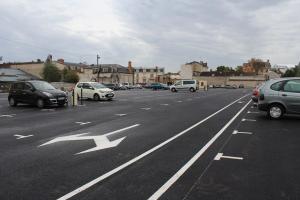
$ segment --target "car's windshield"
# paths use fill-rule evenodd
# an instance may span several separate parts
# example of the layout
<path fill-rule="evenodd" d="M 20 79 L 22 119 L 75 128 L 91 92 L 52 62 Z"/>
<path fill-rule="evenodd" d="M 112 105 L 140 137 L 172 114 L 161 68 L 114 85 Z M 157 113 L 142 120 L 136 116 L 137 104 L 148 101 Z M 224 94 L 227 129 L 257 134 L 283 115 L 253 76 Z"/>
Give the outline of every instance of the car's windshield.
<path fill-rule="evenodd" d="M 37 81 L 35 82 L 31 82 L 35 89 L 40 90 L 55 90 L 55 88 L 50 84 L 46 82 L 41 81 Z"/>
<path fill-rule="evenodd" d="M 105 88 L 107 87 L 100 83 L 91 83 L 91 85 L 92 87 L 98 89 Z"/>

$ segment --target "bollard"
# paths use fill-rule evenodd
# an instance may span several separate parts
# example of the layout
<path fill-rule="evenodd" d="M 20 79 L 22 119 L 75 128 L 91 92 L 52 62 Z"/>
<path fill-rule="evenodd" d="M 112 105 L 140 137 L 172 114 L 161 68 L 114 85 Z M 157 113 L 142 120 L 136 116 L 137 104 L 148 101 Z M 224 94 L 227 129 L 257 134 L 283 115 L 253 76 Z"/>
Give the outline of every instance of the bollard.
<path fill-rule="evenodd" d="M 83 97 L 83 90 L 81 86 L 81 95 L 80 102 L 82 106 L 83 104 L 83 100 L 82 95 Z"/>
<path fill-rule="evenodd" d="M 75 92 L 75 88 L 72 93 L 72 102 L 73 108 L 75 105 L 76 107 L 78 103 L 77 98 L 77 93 Z"/>

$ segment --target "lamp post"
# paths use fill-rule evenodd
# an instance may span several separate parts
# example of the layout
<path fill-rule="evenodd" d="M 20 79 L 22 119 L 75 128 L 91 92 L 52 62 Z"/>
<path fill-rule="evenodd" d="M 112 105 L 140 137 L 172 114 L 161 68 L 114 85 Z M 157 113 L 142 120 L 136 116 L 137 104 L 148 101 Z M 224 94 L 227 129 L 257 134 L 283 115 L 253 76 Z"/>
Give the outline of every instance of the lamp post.
<path fill-rule="evenodd" d="M 101 67 L 102 66 L 98 67 L 98 61 L 100 58 L 100 57 L 97 53 L 97 66 L 98 70 L 97 75 L 97 79 L 98 83 L 100 79 L 100 73 Z"/>

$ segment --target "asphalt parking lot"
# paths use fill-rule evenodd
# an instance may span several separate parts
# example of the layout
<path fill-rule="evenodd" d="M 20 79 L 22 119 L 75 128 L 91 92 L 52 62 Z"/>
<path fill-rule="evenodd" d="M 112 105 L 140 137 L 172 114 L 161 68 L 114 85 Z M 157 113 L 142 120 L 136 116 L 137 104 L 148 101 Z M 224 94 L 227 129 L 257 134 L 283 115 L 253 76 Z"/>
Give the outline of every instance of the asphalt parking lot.
<path fill-rule="evenodd" d="M 300 145 L 299 116 L 287 116 L 278 121 L 268 120 L 264 113 L 260 113 L 251 101 L 250 89 L 212 89 L 207 91 L 172 93 L 168 91 L 134 90 L 128 91 L 117 91 L 115 101 L 83 101 L 83 105 L 75 107 L 39 109 L 31 106 L 22 105 L 14 108 L 8 106 L 6 94 L 0 94 L 0 199 L 82 199 L 86 200 L 97 199 L 212 199 L 230 200 L 235 199 L 287 199 L 292 200 L 300 199 L 300 161 L 299 157 Z"/>

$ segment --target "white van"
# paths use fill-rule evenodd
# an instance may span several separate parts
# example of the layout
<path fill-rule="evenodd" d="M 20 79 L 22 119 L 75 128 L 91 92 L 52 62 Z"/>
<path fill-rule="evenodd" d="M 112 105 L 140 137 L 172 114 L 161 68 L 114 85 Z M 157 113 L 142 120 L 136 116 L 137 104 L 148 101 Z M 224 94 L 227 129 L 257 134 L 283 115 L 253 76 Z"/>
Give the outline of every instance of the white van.
<path fill-rule="evenodd" d="M 197 80 L 181 80 L 176 82 L 175 83 L 175 84 L 170 86 L 170 90 L 173 92 L 181 91 L 184 90 L 192 92 L 194 92 L 199 89 L 198 82 Z"/>

